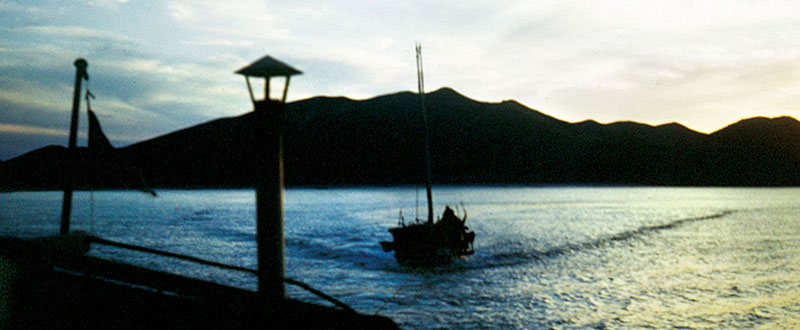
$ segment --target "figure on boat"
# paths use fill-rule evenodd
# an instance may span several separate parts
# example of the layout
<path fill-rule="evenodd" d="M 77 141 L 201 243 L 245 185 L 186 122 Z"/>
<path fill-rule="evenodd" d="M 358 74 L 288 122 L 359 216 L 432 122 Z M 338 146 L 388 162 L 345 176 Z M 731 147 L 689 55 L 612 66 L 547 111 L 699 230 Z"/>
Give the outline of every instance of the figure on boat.
<path fill-rule="evenodd" d="M 435 225 L 444 244 L 446 246 L 456 251 L 462 255 L 466 255 L 474 253 L 472 250 L 472 243 L 474 240 L 474 232 L 469 231 L 469 229 L 465 224 L 467 218 L 465 209 L 463 218 L 459 218 L 451 208 L 447 206 L 442 217 Z"/>

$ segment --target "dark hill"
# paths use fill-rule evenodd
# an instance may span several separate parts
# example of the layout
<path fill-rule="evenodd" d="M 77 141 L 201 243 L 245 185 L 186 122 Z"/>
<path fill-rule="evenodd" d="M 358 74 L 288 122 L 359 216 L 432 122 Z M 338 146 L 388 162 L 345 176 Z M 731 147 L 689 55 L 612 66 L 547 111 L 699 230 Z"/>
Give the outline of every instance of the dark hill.
<path fill-rule="evenodd" d="M 143 174 L 150 186 L 162 187 L 166 186 L 179 187 L 199 185 L 210 187 L 221 186 L 249 186 L 252 171 L 253 157 L 251 149 L 253 144 L 252 113 L 236 117 L 219 119 L 164 135 L 120 149 L 120 153 L 124 156 L 126 162 L 134 164 L 143 170 Z"/>
<path fill-rule="evenodd" d="M 800 122 L 790 117 L 780 117 L 771 119 L 763 117 L 756 117 L 740 121 L 711 134 L 706 147 L 709 160 L 709 166 L 717 171 L 708 175 L 713 183 L 721 185 L 797 185 L 800 180 Z"/>
<path fill-rule="evenodd" d="M 66 165 L 67 148 L 60 146 L 47 146 L 29 152 L 7 161 L 0 164 L 0 183 L 3 190 L 14 189 L 46 189 L 51 190 L 60 189 L 63 185 L 64 169 Z"/>
<path fill-rule="evenodd" d="M 709 135 L 696 132 L 676 123 L 654 126 L 630 122 L 602 124 L 592 121 L 571 124 L 546 115 L 513 101 L 489 103 L 472 100 L 446 87 L 425 96 L 430 115 L 434 181 L 442 183 L 627 184 L 664 185 L 800 185 L 800 124 L 793 118 L 756 118 L 742 121 Z M 361 184 L 405 184 L 422 182 L 424 170 L 424 128 L 416 93 L 402 92 L 364 100 L 318 97 L 290 103 L 287 108 L 288 120 L 285 138 L 285 168 L 287 185 Z M 254 171 L 252 113 L 236 117 L 218 119 L 119 149 L 116 158 L 106 161 L 103 166 L 137 168 L 153 187 L 217 187 L 250 186 Z M 46 147 L 0 164 L 0 185 L 6 189 L 54 189 L 62 173 L 64 147 Z M 105 173 L 94 179 L 84 178 L 85 184 L 107 187 L 122 185 L 120 175 Z"/>

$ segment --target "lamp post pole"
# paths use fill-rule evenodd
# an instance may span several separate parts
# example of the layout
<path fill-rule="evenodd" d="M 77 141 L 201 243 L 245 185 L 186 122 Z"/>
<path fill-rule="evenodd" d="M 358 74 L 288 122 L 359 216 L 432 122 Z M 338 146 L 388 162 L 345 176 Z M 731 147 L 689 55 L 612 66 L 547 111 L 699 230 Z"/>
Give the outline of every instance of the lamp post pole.
<path fill-rule="evenodd" d="M 284 186 L 283 163 L 283 129 L 285 117 L 285 107 L 282 102 L 267 100 L 255 102 L 255 119 L 254 125 L 256 156 L 256 213 L 257 222 L 256 226 L 258 273 L 258 283 L 260 299 L 270 305 L 285 299 L 285 284 L 283 218 L 283 194 Z"/>
<path fill-rule="evenodd" d="M 280 322 L 285 299 L 284 235 L 283 230 L 284 221 L 283 198 L 284 187 L 283 134 L 285 128 L 286 114 L 285 105 L 290 76 L 303 73 L 298 70 L 269 56 L 265 56 L 251 64 L 235 72 L 244 75 L 250 98 L 254 106 L 252 129 L 254 139 L 253 148 L 255 171 L 253 175 L 256 194 L 256 225 L 258 296 L 260 303 Z M 271 77 L 286 77 L 286 84 L 280 100 L 270 100 L 270 81 Z M 256 100 L 249 77 L 264 78 L 264 100 Z"/>

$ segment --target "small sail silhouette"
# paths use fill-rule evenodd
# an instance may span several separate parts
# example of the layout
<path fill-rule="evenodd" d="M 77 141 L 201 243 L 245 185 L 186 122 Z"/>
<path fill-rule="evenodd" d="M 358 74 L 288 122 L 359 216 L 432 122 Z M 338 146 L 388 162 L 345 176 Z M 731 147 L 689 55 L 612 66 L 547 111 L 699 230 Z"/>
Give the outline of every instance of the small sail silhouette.
<path fill-rule="evenodd" d="M 111 145 L 109 140 L 102 130 L 100 123 L 96 115 L 92 110 L 89 102 L 90 98 L 94 98 L 93 94 L 87 90 L 86 96 L 89 125 L 87 142 L 90 156 L 96 165 L 106 167 L 102 170 L 96 168 L 98 174 L 100 172 L 113 171 L 108 167 L 113 166 L 117 169 L 118 173 L 111 175 L 121 177 L 120 182 L 132 181 L 137 183 L 132 184 L 135 188 L 153 196 L 157 196 L 156 192 L 151 188 L 147 184 L 141 168 L 130 163 L 118 155 L 115 148 Z M 129 185 L 125 183 L 122 185 Z"/>
<path fill-rule="evenodd" d="M 89 123 L 88 142 L 88 147 L 90 151 L 94 154 L 105 154 L 114 150 L 114 147 L 111 145 L 109 140 L 103 132 L 98 119 L 93 111 L 88 110 Z"/>

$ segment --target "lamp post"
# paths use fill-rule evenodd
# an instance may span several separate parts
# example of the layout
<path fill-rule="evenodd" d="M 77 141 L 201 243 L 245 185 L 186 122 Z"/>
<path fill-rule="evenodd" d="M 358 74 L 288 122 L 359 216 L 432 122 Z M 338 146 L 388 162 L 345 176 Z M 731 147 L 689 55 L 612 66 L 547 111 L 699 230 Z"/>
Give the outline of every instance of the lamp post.
<path fill-rule="evenodd" d="M 269 56 L 265 56 L 251 64 L 235 72 L 245 76 L 249 94 L 254 106 L 254 114 L 253 129 L 255 140 L 253 153 L 256 164 L 254 182 L 256 193 L 256 230 L 258 275 L 258 291 L 259 299 L 268 306 L 278 306 L 285 299 L 284 266 L 283 205 L 284 178 L 283 173 L 283 134 L 285 118 L 285 106 L 290 77 L 302 72 Z M 274 100 L 270 98 L 270 80 L 274 77 L 285 77 L 285 86 L 280 99 Z M 264 77 L 264 99 L 256 100 L 250 81 L 251 77 Z"/>

